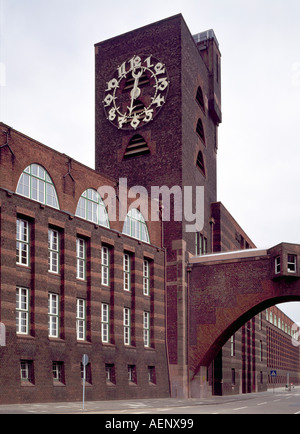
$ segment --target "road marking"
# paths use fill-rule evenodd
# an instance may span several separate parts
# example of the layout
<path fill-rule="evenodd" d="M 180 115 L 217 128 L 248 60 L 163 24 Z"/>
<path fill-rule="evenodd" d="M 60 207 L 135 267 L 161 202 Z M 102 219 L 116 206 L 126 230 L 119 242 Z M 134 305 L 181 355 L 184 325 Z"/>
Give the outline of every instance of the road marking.
<path fill-rule="evenodd" d="M 293 414 L 300 414 L 300 411 L 297 412 Z"/>
<path fill-rule="evenodd" d="M 233 410 L 235 411 L 243 409 L 246 409 L 248 407 L 246 406 L 244 407 L 234 408 Z"/>
<path fill-rule="evenodd" d="M 277 400 L 273 400 L 273 402 L 277 402 L 281 400 L 279 399 L 275 399 Z"/>
<path fill-rule="evenodd" d="M 256 404 L 258 405 L 258 406 L 267 404 L 267 402 L 263 402 L 261 403 Z"/>

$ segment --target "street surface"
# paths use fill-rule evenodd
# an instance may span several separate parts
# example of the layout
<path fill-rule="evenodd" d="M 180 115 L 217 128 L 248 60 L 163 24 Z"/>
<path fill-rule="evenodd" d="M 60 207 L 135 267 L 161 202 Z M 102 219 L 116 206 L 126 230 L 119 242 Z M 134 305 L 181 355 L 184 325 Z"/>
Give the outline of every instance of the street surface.
<path fill-rule="evenodd" d="M 110 420 L 115 415 L 144 415 L 148 414 L 157 415 L 173 415 L 182 416 L 187 419 L 187 415 L 212 414 L 300 414 L 300 387 L 296 387 L 290 391 L 285 391 L 284 388 L 272 389 L 266 392 L 231 396 L 213 397 L 205 399 L 191 399 L 187 400 L 179 399 L 154 399 L 119 401 L 93 401 L 85 402 L 84 409 L 82 402 L 61 403 L 0 405 L 0 414 L 98 414 L 107 415 Z"/>

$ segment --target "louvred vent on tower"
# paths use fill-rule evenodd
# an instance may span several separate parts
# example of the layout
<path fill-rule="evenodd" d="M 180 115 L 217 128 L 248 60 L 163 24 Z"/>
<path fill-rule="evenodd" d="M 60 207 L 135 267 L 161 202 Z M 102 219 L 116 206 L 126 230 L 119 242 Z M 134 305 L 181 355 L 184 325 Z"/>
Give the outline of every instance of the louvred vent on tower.
<path fill-rule="evenodd" d="M 127 147 L 126 151 L 124 155 L 124 159 L 127 159 L 133 157 L 150 154 L 150 151 L 147 144 L 145 140 L 141 135 L 137 134 L 131 138 L 131 139 Z"/>

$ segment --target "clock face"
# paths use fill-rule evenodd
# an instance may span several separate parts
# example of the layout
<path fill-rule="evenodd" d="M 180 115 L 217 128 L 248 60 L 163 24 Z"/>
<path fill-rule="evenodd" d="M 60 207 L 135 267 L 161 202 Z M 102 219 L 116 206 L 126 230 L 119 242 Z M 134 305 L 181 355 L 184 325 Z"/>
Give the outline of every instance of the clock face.
<path fill-rule="evenodd" d="M 136 129 L 148 124 L 157 114 L 165 103 L 169 87 L 169 81 L 165 65 L 152 56 L 140 55 L 137 54 L 117 67 L 112 78 L 107 82 L 104 94 L 103 104 L 107 119 L 115 126 L 120 129 L 129 130 Z"/>

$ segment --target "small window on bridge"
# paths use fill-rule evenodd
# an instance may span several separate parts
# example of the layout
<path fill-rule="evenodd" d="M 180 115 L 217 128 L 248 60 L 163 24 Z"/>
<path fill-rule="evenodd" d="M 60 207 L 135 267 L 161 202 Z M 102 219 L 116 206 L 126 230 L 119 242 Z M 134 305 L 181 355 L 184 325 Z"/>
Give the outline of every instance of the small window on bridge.
<path fill-rule="evenodd" d="M 281 269 L 281 257 L 279 256 L 278 255 L 275 259 L 275 273 L 278 274 L 280 273 Z"/>
<path fill-rule="evenodd" d="M 288 272 L 295 273 L 296 271 L 296 255 L 293 255 L 289 254 L 288 257 Z"/>

